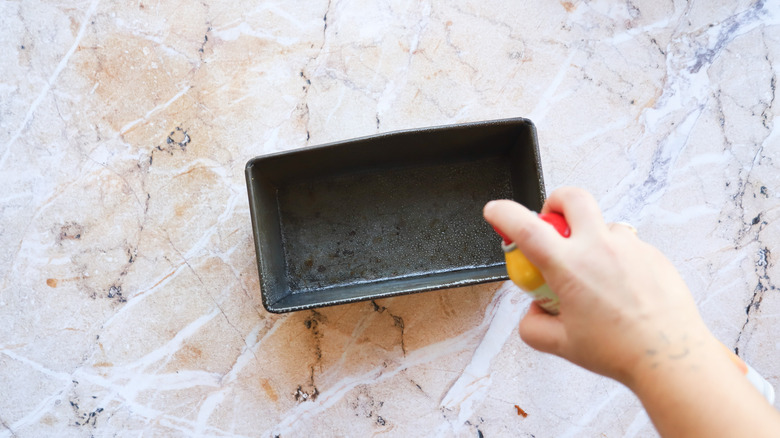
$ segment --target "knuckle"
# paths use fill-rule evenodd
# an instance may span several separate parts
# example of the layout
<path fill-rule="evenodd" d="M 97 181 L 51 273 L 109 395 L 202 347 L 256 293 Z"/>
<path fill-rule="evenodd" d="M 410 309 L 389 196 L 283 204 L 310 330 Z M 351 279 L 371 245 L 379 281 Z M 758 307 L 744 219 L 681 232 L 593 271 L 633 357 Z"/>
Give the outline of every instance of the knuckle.
<path fill-rule="evenodd" d="M 555 191 L 562 197 L 568 199 L 576 199 L 583 198 L 588 196 L 588 192 L 578 187 L 570 186 L 563 186 Z"/>
<path fill-rule="evenodd" d="M 582 205 L 594 206 L 597 204 L 595 200 L 592 195 L 588 192 L 582 189 L 578 188 L 573 188 L 571 194 L 569 195 L 572 203 L 576 203 Z"/>

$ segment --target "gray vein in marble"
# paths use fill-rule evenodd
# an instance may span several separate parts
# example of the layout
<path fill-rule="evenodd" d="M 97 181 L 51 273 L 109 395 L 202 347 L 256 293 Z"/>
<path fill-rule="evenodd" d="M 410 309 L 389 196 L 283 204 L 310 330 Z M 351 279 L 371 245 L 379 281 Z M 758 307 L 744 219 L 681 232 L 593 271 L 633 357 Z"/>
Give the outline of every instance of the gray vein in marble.
<path fill-rule="evenodd" d="M 641 182 L 625 180 L 620 184 L 629 184 L 629 196 L 619 201 L 616 206 L 611 206 L 607 209 L 618 220 L 630 220 L 640 214 L 646 205 L 658 199 L 664 193 L 668 183 L 668 174 L 675 165 L 680 155 L 685 149 L 689 137 L 703 111 L 707 108 L 712 95 L 719 100 L 719 92 L 710 89 L 710 83 L 705 66 L 709 66 L 729 42 L 738 36 L 754 30 L 764 24 L 757 19 L 763 7 L 763 1 L 759 1 L 753 8 L 734 15 L 710 28 L 695 33 L 685 33 L 674 37 L 665 51 L 667 62 L 667 79 L 662 93 L 655 108 L 645 111 L 644 119 L 647 132 L 653 134 L 664 128 L 670 115 L 686 106 L 690 108 L 680 124 L 671 123 L 674 127 L 659 140 L 660 145 L 652 159 L 652 165 L 645 180 Z M 702 36 L 703 41 L 696 41 L 699 32 Z M 684 70 L 680 70 L 679 66 L 689 66 Z"/>

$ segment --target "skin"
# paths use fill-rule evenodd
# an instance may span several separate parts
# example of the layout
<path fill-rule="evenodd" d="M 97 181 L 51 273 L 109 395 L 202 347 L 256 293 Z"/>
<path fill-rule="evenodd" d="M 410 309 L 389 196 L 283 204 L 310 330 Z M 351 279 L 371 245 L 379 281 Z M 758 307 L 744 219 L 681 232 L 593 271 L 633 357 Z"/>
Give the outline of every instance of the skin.
<path fill-rule="evenodd" d="M 733 437 L 780 437 L 780 415 L 747 380 L 731 360 L 728 351 L 714 337 L 704 324 L 687 286 L 675 268 L 660 251 L 640 239 L 632 228 L 623 224 L 605 224 L 596 202 L 590 194 L 578 188 L 566 187 L 553 192 L 544 205 L 541 213 L 556 212 L 564 215 L 571 228 L 571 237 L 565 240 L 549 225 L 523 206 L 512 201 L 501 200 L 488 203 L 484 210 L 485 219 L 508 235 L 531 262 L 539 268 L 551 289 L 559 295 L 560 315 L 552 316 L 533 303 L 519 326 L 521 338 L 530 346 L 540 351 L 557 355 L 587 369 L 623 383 L 638 396 L 660 434 L 665 437 Z"/>

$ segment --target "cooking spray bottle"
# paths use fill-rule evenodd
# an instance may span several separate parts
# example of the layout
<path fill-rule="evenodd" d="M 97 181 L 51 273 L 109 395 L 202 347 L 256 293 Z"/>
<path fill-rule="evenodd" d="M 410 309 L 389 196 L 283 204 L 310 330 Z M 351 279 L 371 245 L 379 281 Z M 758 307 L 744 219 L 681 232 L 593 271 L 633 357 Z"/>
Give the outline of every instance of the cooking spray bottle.
<path fill-rule="evenodd" d="M 548 313 L 555 315 L 559 314 L 559 300 L 557 295 L 550 289 L 538 268 L 530 262 L 511 239 L 498 229 L 494 227 L 495 231 L 503 238 L 502 247 L 505 255 L 507 270 L 510 280 L 523 290 L 532 295 L 535 302 Z M 770 383 L 755 370 L 724 345 L 722 346 L 728 352 L 732 361 L 753 386 L 768 400 L 770 404 L 774 404 L 775 392 Z M 565 238 L 570 237 L 570 230 L 568 224 L 563 216 L 557 213 L 538 214 L 539 218 L 550 224 Z"/>

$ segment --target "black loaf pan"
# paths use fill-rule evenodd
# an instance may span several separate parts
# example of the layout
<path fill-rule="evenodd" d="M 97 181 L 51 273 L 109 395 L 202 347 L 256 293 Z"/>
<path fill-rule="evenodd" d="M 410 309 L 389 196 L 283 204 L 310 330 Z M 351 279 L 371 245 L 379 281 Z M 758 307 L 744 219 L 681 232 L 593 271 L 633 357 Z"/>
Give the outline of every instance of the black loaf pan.
<path fill-rule="evenodd" d="M 539 212 L 545 195 L 535 127 L 529 120 L 518 118 L 394 132 L 257 157 L 246 163 L 246 177 L 263 304 L 268 311 L 278 313 L 507 279 L 499 238 L 482 219 L 482 208 L 487 201 L 502 198 L 515 200 Z"/>

